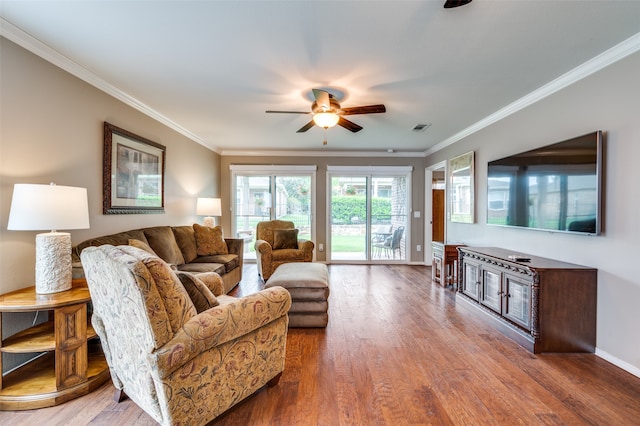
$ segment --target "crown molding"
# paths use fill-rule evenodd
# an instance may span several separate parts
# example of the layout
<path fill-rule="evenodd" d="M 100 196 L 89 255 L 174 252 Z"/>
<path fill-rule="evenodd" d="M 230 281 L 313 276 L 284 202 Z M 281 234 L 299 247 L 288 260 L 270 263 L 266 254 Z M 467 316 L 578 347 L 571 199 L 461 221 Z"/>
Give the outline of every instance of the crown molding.
<path fill-rule="evenodd" d="M 181 134 L 193 141 L 219 153 L 218 149 L 207 144 L 204 140 L 142 102 L 119 89 L 89 70 L 83 67 L 49 46 L 2 18 L 0 18 L 0 35 L 17 44 L 25 49 L 113 97 Z"/>
<path fill-rule="evenodd" d="M 203 139 L 158 112 L 144 103 L 122 91 L 98 76 L 4 19 L 0 17 L 0 35 L 104 92 L 181 134 L 193 141 L 223 156 L 253 156 L 344 157 L 425 157 L 443 149 L 531 105 L 640 50 L 640 32 L 519 99 L 441 142 L 424 151 L 398 151 L 391 153 L 384 151 L 304 151 L 250 150 L 222 150 L 209 144 Z"/>
<path fill-rule="evenodd" d="M 535 103 L 583 79 L 630 55 L 640 51 L 640 32 L 629 38 L 546 84 L 490 115 L 443 141 L 424 151 L 425 156 L 430 155 L 451 145 Z"/>
<path fill-rule="evenodd" d="M 254 150 L 249 149 L 245 150 L 223 150 L 219 155 L 226 156 L 267 156 L 290 157 L 406 157 L 425 157 L 424 151 L 395 151 L 391 153 L 386 151 L 341 151 L 337 150 L 329 151 L 311 151 L 293 150 L 289 151 L 277 150 Z"/>

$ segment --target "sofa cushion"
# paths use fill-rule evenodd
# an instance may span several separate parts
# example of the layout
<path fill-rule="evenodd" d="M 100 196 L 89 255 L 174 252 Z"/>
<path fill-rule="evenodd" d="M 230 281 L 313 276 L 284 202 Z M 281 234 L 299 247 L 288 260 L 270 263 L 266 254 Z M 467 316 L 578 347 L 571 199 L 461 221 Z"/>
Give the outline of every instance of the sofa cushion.
<path fill-rule="evenodd" d="M 169 226 L 160 226 L 156 227 L 145 228 L 144 233 L 148 242 L 150 247 L 155 251 L 159 257 L 169 264 L 180 265 L 185 263 L 183 255 L 178 246 L 173 232 Z"/>
<path fill-rule="evenodd" d="M 191 262 L 193 263 L 183 264 L 178 266 L 178 270 L 187 272 L 196 273 L 215 272 L 220 275 L 225 275 L 225 267 L 223 264 L 215 263 L 203 263 Z"/>
<path fill-rule="evenodd" d="M 179 271 L 177 275 L 188 294 L 198 313 L 219 305 L 219 303 L 213 293 L 205 284 L 205 283 L 193 274 Z"/>
<path fill-rule="evenodd" d="M 157 256 L 157 255 L 149 245 L 145 242 L 135 239 L 129 239 L 128 241 L 128 245 L 131 246 L 141 249 L 147 252 L 152 255 Z"/>
<path fill-rule="evenodd" d="M 197 224 L 193 224 L 193 229 L 194 227 L 197 252 L 198 256 L 207 256 L 223 254 L 228 254 L 228 247 L 223 237 L 222 226 L 210 227 L 204 226 Z"/>
<path fill-rule="evenodd" d="M 75 248 L 74 255 L 76 256 L 76 260 L 79 260 L 80 254 L 84 248 L 91 246 L 99 246 L 107 244 L 115 246 L 128 245 L 129 240 L 132 239 L 138 240 L 148 244 L 146 237 L 142 229 L 138 229 L 136 230 L 131 230 L 114 234 L 89 239 L 79 244 Z"/>
<path fill-rule="evenodd" d="M 128 245 L 118 246 L 123 251 L 132 256 L 143 263 L 147 268 L 154 281 L 156 287 L 164 304 L 164 308 L 167 313 L 172 330 L 175 333 L 180 330 L 185 322 L 196 315 L 197 311 L 186 290 L 176 275 L 165 261 L 156 256 L 154 256 L 143 250 Z"/>
<path fill-rule="evenodd" d="M 223 255 L 202 256 L 195 259 L 193 263 L 217 263 L 225 265 L 225 271 L 229 272 L 238 267 L 240 263 L 238 255 L 234 254 L 225 254 Z"/>
<path fill-rule="evenodd" d="M 298 229 L 274 229 L 274 243 L 273 248 L 274 250 L 285 249 L 298 249 Z"/>
<path fill-rule="evenodd" d="M 296 261 L 300 260 L 301 261 L 305 259 L 305 253 L 303 250 L 295 249 L 283 249 L 279 250 L 272 251 L 272 262 L 281 261 Z"/>
<path fill-rule="evenodd" d="M 197 255 L 197 250 L 194 230 L 192 226 L 177 226 L 172 228 L 176 241 L 183 255 L 185 263 L 189 263 L 196 259 Z"/>

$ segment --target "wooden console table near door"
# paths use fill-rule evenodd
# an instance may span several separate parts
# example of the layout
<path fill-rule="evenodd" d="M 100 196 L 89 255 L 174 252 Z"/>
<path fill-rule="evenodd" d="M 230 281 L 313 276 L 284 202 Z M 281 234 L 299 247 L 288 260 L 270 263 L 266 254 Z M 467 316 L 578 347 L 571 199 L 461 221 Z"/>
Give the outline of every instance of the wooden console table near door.
<path fill-rule="evenodd" d="M 444 286 L 452 285 L 456 288 L 458 283 L 457 270 L 458 254 L 457 247 L 465 246 L 462 244 L 455 244 L 432 241 L 432 281 Z"/>
<path fill-rule="evenodd" d="M 13 335 L 0 342 L 0 352 L 5 353 L 44 353 L 44 354 L 0 378 L 0 410 L 26 410 L 54 406 L 89 393 L 106 381 L 109 377 L 109 370 L 98 341 L 88 344 L 88 340 L 97 336 L 93 328 L 88 324 L 87 305 L 91 300 L 86 280 L 74 280 L 72 289 L 63 292 L 41 295 L 35 293 L 35 286 L 0 295 L 0 312 L 26 312 L 49 311 L 49 321 L 34 326 Z M 2 358 L 0 353 L 0 372 L 2 368 Z M 2 319 L 0 315 L 0 333 L 2 329 Z"/>

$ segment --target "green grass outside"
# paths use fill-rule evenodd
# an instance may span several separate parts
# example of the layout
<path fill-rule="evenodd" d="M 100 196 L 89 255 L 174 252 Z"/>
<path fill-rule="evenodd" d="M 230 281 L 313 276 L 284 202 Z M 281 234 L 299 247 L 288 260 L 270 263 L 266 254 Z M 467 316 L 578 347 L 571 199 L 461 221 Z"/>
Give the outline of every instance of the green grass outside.
<path fill-rule="evenodd" d="M 331 237 L 331 248 L 332 252 L 349 252 L 364 253 L 365 249 L 366 239 L 364 236 L 340 235 L 335 235 Z M 304 226 L 308 225 L 308 216 L 304 217 L 297 215 L 289 215 L 278 218 L 282 220 L 290 220 L 294 222 L 296 226 Z M 258 221 L 263 220 L 258 218 L 251 218 L 250 221 L 254 230 Z M 253 241 L 249 245 L 250 252 L 255 252 Z M 304 239 L 309 239 L 309 235 L 300 234 L 299 238 Z"/>
<path fill-rule="evenodd" d="M 366 239 L 362 236 L 344 236 L 336 235 L 331 237 L 331 248 L 332 252 L 359 252 L 363 253 L 365 250 L 365 245 Z"/>
<path fill-rule="evenodd" d="M 347 236 L 332 236 L 332 252 L 350 252 L 363 253 L 365 249 L 365 240 L 363 237 Z M 254 253 L 254 242 L 249 244 L 249 251 Z M 301 239 L 308 239 L 308 236 L 301 235 Z"/>

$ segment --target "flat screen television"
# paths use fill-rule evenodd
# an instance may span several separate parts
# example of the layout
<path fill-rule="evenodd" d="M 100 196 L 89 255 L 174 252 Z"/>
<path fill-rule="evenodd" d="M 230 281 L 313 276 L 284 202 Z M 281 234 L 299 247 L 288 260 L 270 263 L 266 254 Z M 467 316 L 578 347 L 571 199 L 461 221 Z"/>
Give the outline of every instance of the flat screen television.
<path fill-rule="evenodd" d="M 582 136 L 489 162 L 488 173 L 487 224 L 511 226 L 559 232 L 566 232 L 598 235 L 601 230 L 601 194 L 603 178 L 603 142 L 602 131 L 597 131 Z"/>

